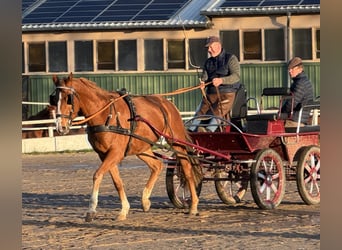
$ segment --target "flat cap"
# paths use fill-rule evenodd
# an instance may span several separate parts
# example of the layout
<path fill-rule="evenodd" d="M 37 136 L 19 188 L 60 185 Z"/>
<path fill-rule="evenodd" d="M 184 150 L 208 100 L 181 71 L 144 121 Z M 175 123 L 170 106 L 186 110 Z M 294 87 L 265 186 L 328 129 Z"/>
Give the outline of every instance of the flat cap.
<path fill-rule="evenodd" d="M 209 47 L 212 43 L 217 42 L 221 43 L 221 41 L 219 37 L 215 36 L 211 36 L 207 38 L 205 47 Z"/>
<path fill-rule="evenodd" d="M 302 59 L 299 57 L 295 57 L 291 59 L 288 63 L 288 69 L 291 69 L 297 66 L 302 65 Z"/>

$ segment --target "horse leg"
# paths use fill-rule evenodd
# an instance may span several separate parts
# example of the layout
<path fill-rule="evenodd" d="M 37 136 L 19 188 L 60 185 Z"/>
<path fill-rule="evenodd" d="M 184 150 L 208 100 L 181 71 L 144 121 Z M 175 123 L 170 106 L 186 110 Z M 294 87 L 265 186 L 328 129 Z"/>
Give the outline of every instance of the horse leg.
<path fill-rule="evenodd" d="M 121 221 L 126 219 L 128 213 L 130 208 L 130 204 L 129 203 L 124 189 L 124 185 L 119 173 L 119 171 L 117 167 L 117 165 L 115 165 L 115 166 L 109 169 L 110 174 L 114 184 L 119 196 L 121 203 L 122 208 L 118 216 L 117 215 L 117 220 Z"/>
<path fill-rule="evenodd" d="M 90 222 L 95 218 L 96 212 L 96 208 L 98 203 L 98 199 L 99 189 L 104 174 L 109 171 L 112 178 L 114 184 L 118 192 L 120 200 L 122 205 L 122 209 L 118 217 L 118 220 L 122 220 L 126 219 L 130 206 L 124 191 L 122 179 L 120 177 L 118 169 L 116 164 L 114 163 L 119 161 L 110 155 L 100 157 L 103 161 L 101 165 L 94 174 L 93 179 L 93 187 L 90 199 L 88 212 L 87 212 L 85 221 Z"/>
<path fill-rule="evenodd" d="M 99 187 L 101 182 L 103 178 L 103 174 L 104 174 L 101 167 L 94 173 L 93 178 L 93 186 L 91 196 L 90 198 L 88 211 L 86 215 L 85 221 L 88 222 L 93 221 L 91 220 L 95 219 L 96 213 L 96 209 L 98 202 Z"/>
<path fill-rule="evenodd" d="M 150 169 L 151 173 L 149 178 L 146 184 L 142 194 L 142 207 L 144 212 L 150 211 L 149 210 L 151 205 L 150 198 L 152 191 L 157 180 L 161 172 L 163 167 L 162 163 L 158 158 L 154 156 L 152 151 L 151 148 L 148 152 L 144 152 L 143 154 L 138 155 L 138 158 L 145 162 L 148 166 Z"/>
<path fill-rule="evenodd" d="M 198 205 L 199 199 L 197 195 L 195 182 L 192 169 L 192 165 L 190 163 L 188 159 L 181 155 L 178 155 L 186 180 L 189 186 L 191 197 L 191 205 L 189 210 L 189 214 L 192 215 L 198 215 Z"/>

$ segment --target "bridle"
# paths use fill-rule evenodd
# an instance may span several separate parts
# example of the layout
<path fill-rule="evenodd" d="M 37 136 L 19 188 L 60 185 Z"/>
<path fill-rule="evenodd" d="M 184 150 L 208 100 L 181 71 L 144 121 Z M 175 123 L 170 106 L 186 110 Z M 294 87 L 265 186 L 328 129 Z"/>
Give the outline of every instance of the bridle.
<path fill-rule="evenodd" d="M 78 96 L 74 88 L 70 87 L 62 86 L 57 86 L 55 90 L 50 96 L 50 105 L 52 105 L 56 106 L 56 129 L 58 133 L 67 133 L 72 123 L 72 116 L 74 112 L 74 95 Z M 64 114 L 61 113 L 61 99 L 62 90 L 69 90 L 71 93 L 67 95 L 67 105 L 71 105 L 71 109 L 68 115 Z M 67 118 L 68 120 L 67 124 L 68 124 L 67 130 L 65 131 L 64 132 L 61 123 L 61 119 L 63 118 Z"/>

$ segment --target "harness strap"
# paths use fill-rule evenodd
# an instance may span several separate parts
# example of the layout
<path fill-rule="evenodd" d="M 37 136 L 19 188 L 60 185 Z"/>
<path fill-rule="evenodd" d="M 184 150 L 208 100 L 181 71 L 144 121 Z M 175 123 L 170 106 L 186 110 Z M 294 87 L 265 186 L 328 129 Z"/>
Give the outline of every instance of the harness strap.
<path fill-rule="evenodd" d="M 106 120 L 105 125 L 88 126 L 87 129 L 87 133 L 111 132 L 112 132 L 130 136 L 125 151 L 125 156 L 126 156 L 131 146 L 131 141 L 137 125 L 135 119 L 128 119 L 129 122 L 130 120 L 130 129 L 126 129 L 122 127 L 119 120 L 119 116 L 117 115 L 116 114 L 116 119 L 117 125 L 109 125 L 110 120 L 112 117 L 112 112 L 114 107 L 114 112 L 117 114 L 114 103 L 113 102 L 110 106 L 110 112 Z M 131 118 L 135 117 L 136 113 L 136 109 L 131 97 L 127 94 L 125 89 L 122 90 L 117 92 L 123 97 L 123 98 L 127 104 L 130 112 L 130 116 Z"/>
<path fill-rule="evenodd" d="M 110 111 L 107 117 L 105 124 L 105 126 L 109 126 L 109 123 L 112 117 L 113 104 L 111 105 L 110 106 Z"/>
<path fill-rule="evenodd" d="M 123 99 L 125 100 L 128 105 L 130 112 L 130 117 L 135 117 L 136 113 L 136 109 L 131 97 L 128 95 L 126 95 Z M 137 124 L 135 120 L 131 121 L 130 122 L 130 128 L 131 134 L 134 134 Z M 126 148 L 125 152 L 125 156 L 126 156 L 131 146 L 132 135 L 129 138 L 129 141 Z M 120 94 L 124 94 L 126 91 L 127 90 L 123 90 L 125 91 L 119 92 Z M 123 93 L 121 92 L 125 92 Z M 130 120 L 132 119 L 128 119 Z"/>
<path fill-rule="evenodd" d="M 122 134 L 127 135 L 132 135 L 131 130 L 123 128 L 118 126 L 110 125 L 109 126 L 103 125 L 98 125 L 94 126 L 88 126 L 87 129 L 87 133 L 93 133 L 106 132 L 110 132 Z"/>

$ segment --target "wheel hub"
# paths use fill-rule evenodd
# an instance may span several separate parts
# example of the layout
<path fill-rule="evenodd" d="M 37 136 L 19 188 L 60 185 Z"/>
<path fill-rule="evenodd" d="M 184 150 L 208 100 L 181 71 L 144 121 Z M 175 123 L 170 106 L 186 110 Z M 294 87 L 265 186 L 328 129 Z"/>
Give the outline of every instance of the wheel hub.
<path fill-rule="evenodd" d="M 272 184 L 272 177 L 269 173 L 266 177 L 266 183 L 268 186 Z"/>

